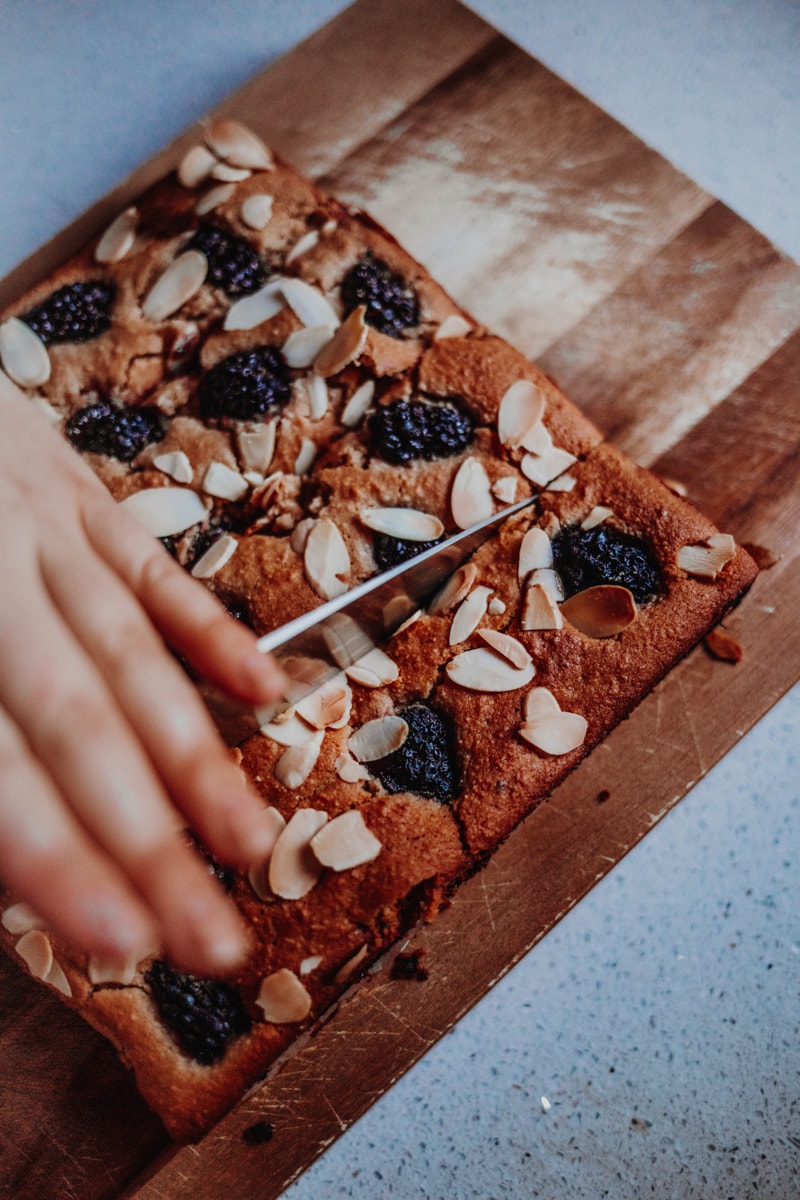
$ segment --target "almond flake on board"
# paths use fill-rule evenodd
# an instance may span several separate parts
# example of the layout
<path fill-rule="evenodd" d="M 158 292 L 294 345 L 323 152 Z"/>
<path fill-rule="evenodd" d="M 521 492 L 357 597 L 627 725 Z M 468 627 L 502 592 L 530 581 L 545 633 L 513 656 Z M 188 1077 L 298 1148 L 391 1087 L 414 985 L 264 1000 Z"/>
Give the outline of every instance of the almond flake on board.
<path fill-rule="evenodd" d="M 192 249 L 184 252 L 174 259 L 151 288 L 142 305 L 142 311 L 145 318 L 153 322 L 160 322 L 171 316 L 199 291 L 206 279 L 208 267 L 207 257 L 198 250 Z"/>
<path fill-rule="evenodd" d="M 350 573 L 351 565 L 348 551 L 341 533 L 336 525 L 326 518 L 320 518 L 311 528 L 306 539 L 303 556 L 304 568 L 307 579 L 316 592 L 324 599 L 332 599 L 344 593 L 348 586 L 346 579 Z"/>
<path fill-rule="evenodd" d="M 464 460 L 459 468 L 453 481 L 450 498 L 450 506 L 454 521 L 459 529 L 466 529 L 493 515 L 495 506 L 489 479 L 483 464 L 477 459 L 471 457 Z"/>
<path fill-rule="evenodd" d="M 409 729 L 407 722 L 399 716 L 390 714 L 368 721 L 350 735 L 347 745 L 350 752 L 359 762 L 368 762 L 377 761 L 398 750 L 404 743 L 408 735 Z"/>
<path fill-rule="evenodd" d="M 590 587 L 572 595 L 561 604 L 560 613 L 578 631 L 591 638 L 604 638 L 616 636 L 635 621 L 638 610 L 635 600 L 629 589 L 616 585 L 603 584 Z"/>
<path fill-rule="evenodd" d="M 224 319 L 223 326 L 224 331 L 250 330 L 275 316 L 285 308 L 285 302 L 279 280 L 270 280 L 257 291 L 238 300 L 229 308 Z"/>
<path fill-rule="evenodd" d="M 361 522 L 371 530 L 404 540 L 417 542 L 436 541 L 444 531 L 444 525 L 436 516 L 412 508 L 394 507 L 375 507 L 360 510 L 359 515 Z"/>
<path fill-rule="evenodd" d="M 284 899 L 299 899 L 306 895 L 317 883 L 322 873 L 323 866 L 315 857 L 310 848 L 310 842 L 328 821 L 328 813 L 311 808 L 297 809 L 278 837 L 271 854 L 268 872 L 269 887 L 274 894 Z"/>
<path fill-rule="evenodd" d="M 560 609 L 551 591 L 538 583 L 531 583 L 526 587 L 521 620 L 521 628 L 526 631 L 557 630 L 563 628 L 563 620 Z"/>
<path fill-rule="evenodd" d="M 455 613 L 449 631 L 448 642 L 451 647 L 466 641 L 477 628 L 487 613 L 489 599 L 492 593 L 492 589 L 484 585 L 479 585 L 472 590 L 461 603 Z"/>
<path fill-rule="evenodd" d="M 742 646 L 735 638 L 722 628 L 717 627 L 709 632 L 704 639 L 704 644 L 709 653 L 716 659 L 736 664 L 740 662 L 743 656 Z"/>
<path fill-rule="evenodd" d="M 193 469 L 187 454 L 182 449 L 158 455 L 153 459 L 153 466 L 169 476 L 178 483 L 187 484 L 191 483 L 193 478 Z"/>
<path fill-rule="evenodd" d="M 430 603 L 427 610 L 429 615 L 436 615 L 445 612 L 463 600 L 469 592 L 478 576 L 477 566 L 472 562 L 468 562 L 456 569 Z"/>
<path fill-rule="evenodd" d="M 314 359 L 313 368 L 318 374 L 328 377 L 339 372 L 352 362 L 357 360 L 365 346 L 369 330 L 365 320 L 367 306 L 361 305 L 352 311 L 324 345 L 320 349 Z"/>
<path fill-rule="evenodd" d="M 277 427 L 277 421 L 272 420 L 239 431 L 237 435 L 237 443 L 239 454 L 246 469 L 264 472 L 268 470 L 273 458 L 275 450 Z"/>
<path fill-rule="evenodd" d="M 286 256 L 285 263 L 289 264 L 308 252 L 316 246 L 319 240 L 319 230 L 311 230 L 300 238 L 296 244 L 292 247 Z"/>
<path fill-rule="evenodd" d="M 457 314 L 451 314 L 442 321 L 434 334 L 433 341 L 440 341 L 450 338 L 464 337 L 472 331 L 473 325 L 463 317 Z"/>
<path fill-rule="evenodd" d="M 350 756 L 349 754 L 343 753 L 338 756 L 335 762 L 335 769 L 339 778 L 348 783 L 352 783 L 363 782 L 369 778 L 369 773 L 365 767 Z"/>
<path fill-rule="evenodd" d="M 47 924 L 30 905 L 25 902 L 16 902 L 6 909 L 0 922 L 5 929 L 13 935 L 21 935 L 36 930 L 43 931 L 47 928 Z"/>
<path fill-rule="evenodd" d="M 282 348 L 282 354 L 289 366 L 296 369 L 310 369 L 312 365 L 316 371 L 316 362 L 320 354 L 329 344 L 334 331 L 332 326 L 328 324 L 316 326 L 305 326 L 289 335 Z M 328 372 L 319 372 L 325 376 Z"/>
<path fill-rule="evenodd" d="M 613 510 L 605 506 L 598 505 L 593 507 L 587 516 L 581 523 L 580 528 L 585 531 L 593 528 L 604 522 L 608 517 L 613 516 Z"/>
<path fill-rule="evenodd" d="M 208 511 L 197 493 L 185 487 L 146 488 L 119 501 L 119 507 L 132 516 L 155 537 L 164 537 L 176 535 L 205 520 Z"/>
<path fill-rule="evenodd" d="M 205 146 L 195 145 L 186 152 L 179 165 L 177 171 L 178 179 L 182 186 L 188 189 L 194 188 L 206 179 L 218 161 L 217 157 Z"/>
<path fill-rule="evenodd" d="M 7 375 L 20 387 L 31 388 L 40 386 L 50 378 L 51 364 L 47 348 L 35 332 L 19 318 L 11 317 L 0 325 L 0 361 Z"/>
<path fill-rule="evenodd" d="M 524 722 L 520 728 L 520 736 L 536 748 L 550 755 L 557 756 L 569 753 L 584 743 L 588 725 L 586 719 L 579 714 L 560 711 L 537 718 L 534 722 Z"/>
<path fill-rule="evenodd" d="M 232 183 L 221 183 L 207 190 L 198 199 L 195 206 L 195 214 L 202 217 L 213 211 L 221 205 L 231 199 L 236 190 L 236 185 Z"/>
<path fill-rule="evenodd" d="M 530 683 L 536 673 L 532 663 L 522 669 L 515 667 L 506 659 L 489 649 L 478 648 L 465 651 L 454 657 L 446 666 L 446 672 L 451 681 L 469 690 L 491 693 L 498 693 L 515 690 Z"/>
<path fill-rule="evenodd" d="M 532 662 L 531 656 L 523 644 L 513 636 L 491 628 L 478 629 L 478 635 L 494 650 L 508 660 L 511 665 L 520 669 L 526 669 Z"/>
<path fill-rule="evenodd" d="M 376 647 L 345 668 L 347 678 L 354 682 L 370 688 L 385 686 L 395 681 L 399 675 L 399 668 L 392 658 L 382 650 Z"/>
<path fill-rule="evenodd" d="M 311 1010 L 311 996 L 297 976 L 287 968 L 282 968 L 262 980 L 256 1002 L 263 1011 L 265 1020 L 275 1025 L 296 1023 L 305 1019 Z"/>
<path fill-rule="evenodd" d="M 95 262 L 103 264 L 114 264 L 125 258 L 135 242 L 139 216 L 137 208 L 133 206 L 124 210 L 114 219 L 101 236 L 96 246 L 94 254 Z"/>
<path fill-rule="evenodd" d="M 520 467 L 525 476 L 539 487 L 544 488 L 576 462 L 576 456 L 558 446 L 553 446 L 542 454 L 527 453 L 523 458 Z"/>
<path fill-rule="evenodd" d="M 677 565 L 687 573 L 703 580 L 714 580 L 720 572 L 734 556 L 736 552 L 736 545 L 732 536 L 724 533 L 711 535 L 703 542 L 682 546 L 677 553 Z"/>
<path fill-rule="evenodd" d="M 248 880 L 253 891 L 258 898 L 266 902 L 274 899 L 274 894 L 271 890 L 269 883 L 269 870 L 271 853 L 258 862 L 251 864 L 248 870 Z M 269 806 L 264 811 L 262 819 L 268 822 L 274 837 L 273 849 L 278 839 L 286 827 L 286 821 L 280 811 L 273 806 Z"/>
<path fill-rule="evenodd" d="M 338 314 L 330 302 L 319 289 L 298 278 L 292 277 L 281 278 L 280 287 L 286 302 L 305 327 L 329 326 L 334 331 L 340 323 Z"/>
<path fill-rule="evenodd" d="M 302 786 L 316 765 L 320 752 L 324 735 L 324 731 L 312 732 L 312 738 L 299 745 L 292 745 L 287 748 L 275 765 L 273 772 L 276 781 L 292 791 Z"/>
<path fill-rule="evenodd" d="M 203 478 L 202 487 L 206 493 L 217 498 L 236 501 L 246 495 L 249 489 L 249 485 L 242 475 L 225 464 L 215 460 L 210 463 Z"/>
<path fill-rule="evenodd" d="M 533 428 L 541 422 L 546 403 L 543 393 L 529 380 L 518 380 L 507 389 L 500 402 L 497 423 L 498 434 L 501 444 L 513 449 L 520 447 Z"/>
<path fill-rule="evenodd" d="M 315 856 L 322 865 L 336 871 L 348 870 L 372 861 L 378 856 L 382 848 L 382 843 L 368 828 L 360 811 L 354 809 L 345 812 L 333 818 L 311 839 L 310 846 Z"/>
<path fill-rule="evenodd" d="M 272 195 L 261 193 L 249 195 L 241 205 L 241 219 L 244 224 L 257 231 L 264 229 L 272 216 L 274 202 Z"/>
<path fill-rule="evenodd" d="M 533 570 L 541 568 L 551 568 L 553 564 L 552 544 L 545 530 L 535 524 L 527 530 L 520 545 L 518 565 L 518 579 L 522 583 Z"/>
<path fill-rule="evenodd" d="M 210 579 L 220 571 L 230 560 L 236 551 L 238 544 L 237 538 L 229 534 L 225 534 L 214 542 L 194 564 L 191 569 L 191 575 L 198 579 Z"/>
<path fill-rule="evenodd" d="M 230 119 L 217 119 L 204 131 L 204 140 L 217 158 L 222 159 L 233 166 L 258 170 L 270 170 L 273 166 L 273 159 L 270 151 L 257 135 L 248 128 Z"/>
<path fill-rule="evenodd" d="M 370 407 L 374 397 L 375 385 L 373 380 L 368 380 L 355 390 L 343 408 L 340 419 L 342 424 L 347 428 L 355 428 L 361 421 Z"/>

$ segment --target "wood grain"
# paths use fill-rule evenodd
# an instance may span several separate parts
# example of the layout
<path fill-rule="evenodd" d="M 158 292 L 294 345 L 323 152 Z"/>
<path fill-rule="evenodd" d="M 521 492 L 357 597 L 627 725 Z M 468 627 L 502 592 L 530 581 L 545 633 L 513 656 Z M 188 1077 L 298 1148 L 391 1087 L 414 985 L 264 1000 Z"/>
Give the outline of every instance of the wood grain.
<path fill-rule="evenodd" d="M 140 1200 L 210 1200 L 235 1194 L 274 1198 L 558 921 L 800 677 L 800 626 L 793 618 L 800 577 L 800 270 L 760 235 L 604 113 L 453 0 L 361 0 L 219 107 L 253 125 L 293 163 L 372 213 L 399 237 L 464 306 L 540 362 L 616 443 L 659 473 L 684 481 L 691 499 L 724 529 L 771 550 L 776 561 L 724 623 L 745 651 L 738 668 L 696 649 L 518 830 L 433 925 L 413 933 L 431 975 L 427 983 L 393 983 L 386 968 L 366 979 L 319 1030 L 197 1147 L 172 1148 L 109 1046 L 9 961 L 0 962 L 0 1196 L 23 1200 L 106 1200 L 123 1195 Z M 196 134 L 189 130 L 0 285 L 0 303 L 8 300 L 167 168 Z M 257 1120 L 273 1124 L 273 1140 L 252 1146 L 241 1136 Z"/>

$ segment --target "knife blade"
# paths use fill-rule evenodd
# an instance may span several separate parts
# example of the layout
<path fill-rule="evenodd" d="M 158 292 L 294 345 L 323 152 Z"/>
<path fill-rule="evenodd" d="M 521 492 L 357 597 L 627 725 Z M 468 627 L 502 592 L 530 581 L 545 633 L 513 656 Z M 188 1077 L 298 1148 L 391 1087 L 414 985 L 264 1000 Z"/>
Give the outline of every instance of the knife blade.
<path fill-rule="evenodd" d="M 535 497 L 528 497 L 435 545 L 406 562 L 368 580 L 262 636 L 256 645 L 260 652 L 273 654 L 284 673 L 286 684 L 282 698 L 268 708 L 248 709 L 205 680 L 197 684 L 219 731 L 230 747 L 238 745 L 254 732 L 389 639 L 413 613 L 428 606 L 457 569 L 508 520 L 532 504 Z"/>

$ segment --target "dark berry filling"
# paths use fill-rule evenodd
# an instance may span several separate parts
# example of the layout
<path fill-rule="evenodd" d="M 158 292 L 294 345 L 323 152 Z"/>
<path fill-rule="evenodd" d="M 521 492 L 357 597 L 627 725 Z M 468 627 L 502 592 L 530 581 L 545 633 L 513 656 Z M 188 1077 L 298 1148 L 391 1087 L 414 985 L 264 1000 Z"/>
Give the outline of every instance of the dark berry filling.
<path fill-rule="evenodd" d="M 438 544 L 443 538 L 436 541 L 419 542 L 400 539 L 387 534 L 376 533 L 374 537 L 373 552 L 376 563 L 380 571 L 386 571 L 399 564 L 405 562 Z"/>
<path fill-rule="evenodd" d="M 79 451 L 105 454 L 129 463 L 147 444 L 163 439 L 164 432 L 159 411 L 151 407 L 118 407 L 105 399 L 86 406 L 73 414 L 66 423 L 65 432 L 70 443 Z"/>
<path fill-rule="evenodd" d="M 176 971 L 163 961 L 155 961 L 147 972 L 145 979 L 160 1016 L 183 1051 L 202 1065 L 210 1065 L 223 1055 L 229 1042 L 250 1031 L 251 1021 L 239 994 L 231 985 L 217 980 L 203 979 Z"/>
<path fill-rule="evenodd" d="M 586 531 L 577 526 L 570 526 L 560 531 L 553 540 L 554 565 L 561 578 L 568 596 L 599 584 L 612 584 L 627 587 L 639 605 L 656 599 L 662 588 L 659 566 L 650 550 L 642 540 L 607 525 L 600 525 Z"/>
<path fill-rule="evenodd" d="M 190 242 L 189 246 L 202 252 L 208 261 L 207 281 L 232 296 L 253 293 L 263 284 L 267 276 L 267 267 L 248 243 L 225 232 L 217 227 L 209 225 L 200 228 Z"/>
<path fill-rule="evenodd" d="M 40 304 L 21 317 L 45 344 L 64 342 L 84 342 L 96 337 L 110 328 L 111 324 L 110 312 L 114 297 L 114 287 L 102 280 L 76 282 L 59 289 Z"/>
<path fill-rule="evenodd" d="M 384 334 L 397 336 L 407 329 L 416 326 L 419 321 L 419 310 L 417 298 L 401 276 L 392 271 L 385 263 L 368 253 L 346 275 L 341 286 L 341 297 L 347 313 L 362 305 L 366 306 L 366 322 Z"/>
<path fill-rule="evenodd" d="M 449 801 L 457 795 L 460 786 L 459 773 L 455 750 L 455 737 L 449 721 L 436 710 L 420 701 L 409 706 L 399 714 L 408 724 L 409 730 L 406 740 L 399 750 L 371 764 L 372 773 L 376 775 L 389 793 L 407 791 L 442 802 Z"/>
<path fill-rule="evenodd" d="M 397 464 L 420 458 L 430 461 L 457 454 L 464 450 L 471 440 L 473 427 L 469 417 L 449 404 L 412 400 L 397 400 L 377 410 L 370 416 L 368 426 L 377 450 L 386 461 Z"/>
<path fill-rule="evenodd" d="M 232 354 L 213 367 L 201 381 L 199 392 L 202 415 L 207 418 L 227 417 L 240 420 L 262 417 L 277 411 L 287 403 L 291 394 L 291 387 L 286 367 L 278 350 L 270 345 Z"/>
<path fill-rule="evenodd" d="M 187 839 L 192 848 L 196 851 L 207 865 L 209 872 L 222 886 L 228 892 L 232 891 L 236 878 L 234 870 L 221 864 L 202 842 L 193 831 L 187 830 Z"/>

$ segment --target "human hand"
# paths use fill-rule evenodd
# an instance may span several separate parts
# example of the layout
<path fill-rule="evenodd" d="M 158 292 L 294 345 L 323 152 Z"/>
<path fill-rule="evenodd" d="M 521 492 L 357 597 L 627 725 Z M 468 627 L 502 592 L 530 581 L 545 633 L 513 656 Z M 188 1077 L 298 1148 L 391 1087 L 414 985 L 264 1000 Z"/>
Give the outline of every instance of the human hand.
<path fill-rule="evenodd" d="M 122 961 L 160 945 L 181 968 L 209 974 L 233 967 L 246 953 L 247 941 L 239 914 L 180 831 L 188 824 L 221 862 L 242 865 L 269 854 L 275 836 L 262 804 L 230 758 L 193 686 L 164 644 L 179 653 L 198 673 L 249 705 L 267 705 L 280 693 L 280 674 L 272 661 L 257 652 L 254 634 L 228 615 L 216 599 L 172 560 L 159 543 L 120 508 L 83 461 L 47 424 L 29 399 L 0 375 L 0 880 L 73 946 L 106 961 Z"/>

